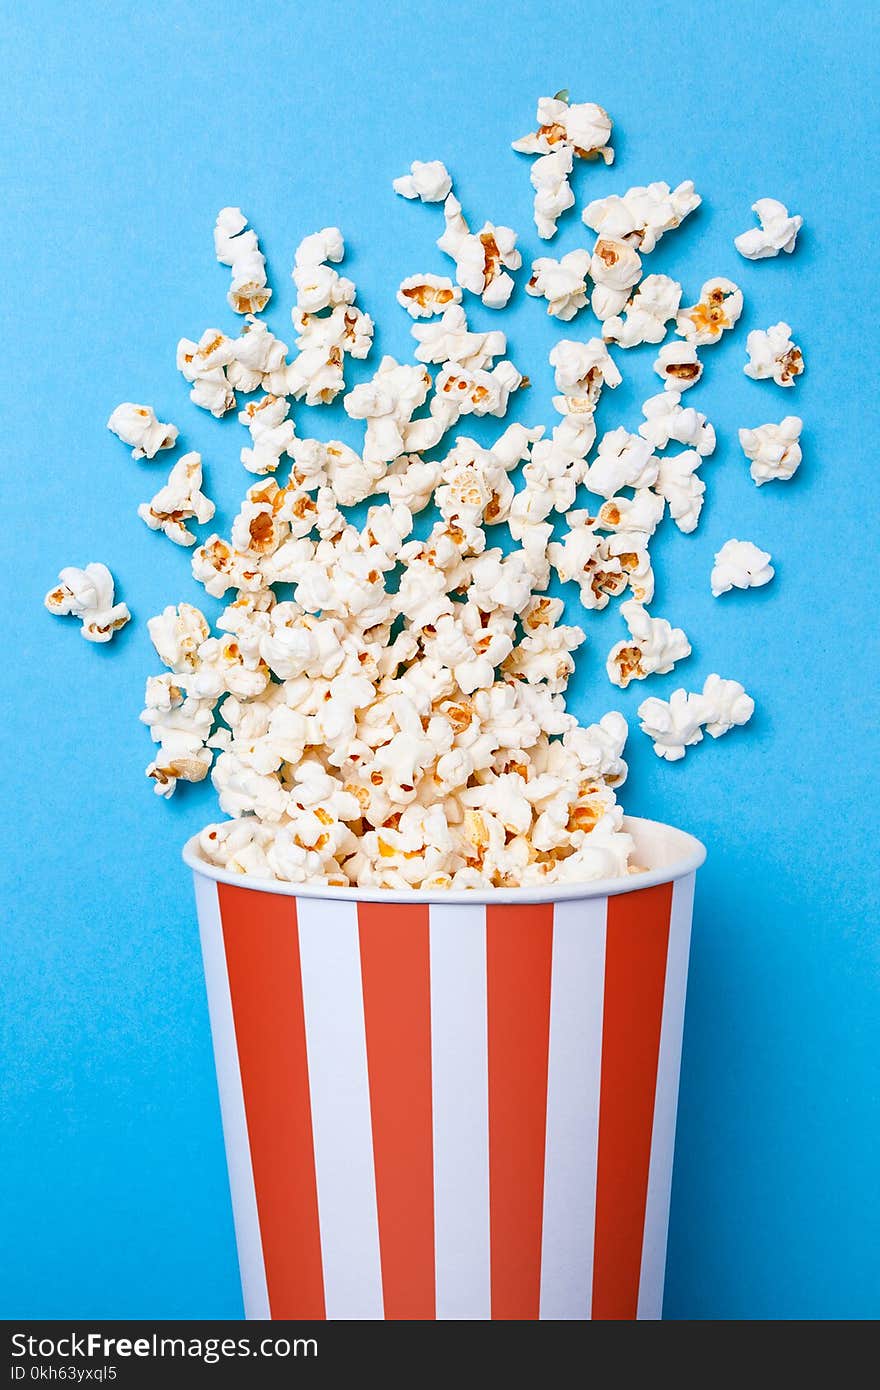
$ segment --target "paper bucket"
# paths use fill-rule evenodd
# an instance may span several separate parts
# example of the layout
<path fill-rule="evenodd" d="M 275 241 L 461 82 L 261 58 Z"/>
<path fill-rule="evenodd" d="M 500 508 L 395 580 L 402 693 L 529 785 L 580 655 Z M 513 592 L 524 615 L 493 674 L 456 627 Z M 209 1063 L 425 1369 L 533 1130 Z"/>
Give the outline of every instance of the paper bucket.
<path fill-rule="evenodd" d="M 248 1318 L 331 1319 L 628 1319 L 661 1317 L 677 1096 L 695 873 L 706 853 L 692 836 L 658 823 L 629 818 L 643 874 L 580 886 L 436 893 L 314 888 L 243 878 L 206 865 L 192 839 L 183 854 L 193 868 L 245 1308 Z"/>

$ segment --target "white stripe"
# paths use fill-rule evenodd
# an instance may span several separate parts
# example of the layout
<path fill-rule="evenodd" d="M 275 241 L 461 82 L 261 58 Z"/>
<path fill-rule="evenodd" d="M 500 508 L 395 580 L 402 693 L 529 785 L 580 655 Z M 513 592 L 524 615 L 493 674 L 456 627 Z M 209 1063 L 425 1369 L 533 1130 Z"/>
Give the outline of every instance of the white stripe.
<path fill-rule="evenodd" d="M 600 898 L 554 904 L 540 1311 L 540 1319 L 581 1320 L 591 1316 L 606 936 L 607 899 Z"/>
<path fill-rule="evenodd" d="M 384 1313 L 357 913 L 356 902 L 297 898 L 297 912 L 326 1310 L 327 1319 L 356 1320 L 383 1319 Z"/>
<path fill-rule="evenodd" d="M 270 1319 L 270 1310 L 240 1070 L 237 1051 L 229 982 L 216 883 L 196 873 L 195 887 L 210 1018 L 220 1101 L 245 1314 L 248 1319 Z"/>
<path fill-rule="evenodd" d="M 662 1310 L 680 1066 L 695 876 L 691 875 L 674 883 L 664 993 L 643 1241 L 637 1314 L 638 1319 L 661 1319 Z"/>
<path fill-rule="evenodd" d="M 432 1056 L 436 1303 L 437 1320 L 487 1320 L 491 1318 L 489 1194 L 487 993 L 485 905 L 430 906 L 430 973 Z"/>

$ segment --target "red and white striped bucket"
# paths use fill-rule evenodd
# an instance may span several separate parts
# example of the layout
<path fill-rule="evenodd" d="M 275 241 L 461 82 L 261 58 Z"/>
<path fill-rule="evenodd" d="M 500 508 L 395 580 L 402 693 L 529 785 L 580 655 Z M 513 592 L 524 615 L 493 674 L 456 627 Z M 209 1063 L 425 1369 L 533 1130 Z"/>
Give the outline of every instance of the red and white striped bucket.
<path fill-rule="evenodd" d="M 628 819 L 644 874 L 577 887 L 435 893 L 313 888 L 247 879 L 209 867 L 191 840 L 183 853 L 194 874 L 245 1307 L 248 1318 L 329 1319 L 619 1319 L 660 1318 L 694 879 L 706 852 L 694 837 L 655 822 Z"/>

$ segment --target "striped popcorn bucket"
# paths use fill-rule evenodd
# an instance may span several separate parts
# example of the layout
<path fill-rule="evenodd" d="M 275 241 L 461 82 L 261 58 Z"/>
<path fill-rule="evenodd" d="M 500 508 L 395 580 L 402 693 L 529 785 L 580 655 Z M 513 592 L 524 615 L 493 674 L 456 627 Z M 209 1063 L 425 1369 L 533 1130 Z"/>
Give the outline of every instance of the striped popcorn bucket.
<path fill-rule="evenodd" d="M 246 1317 L 262 1319 L 628 1319 L 661 1317 L 679 1070 L 695 873 L 706 853 L 694 837 L 658 823 L 629 818 L 643 874 L 580 886 L 435 893 L 287 885 L 230 874 L 204 863 L 191 840 L 183 855 L 193 870 Z"/>

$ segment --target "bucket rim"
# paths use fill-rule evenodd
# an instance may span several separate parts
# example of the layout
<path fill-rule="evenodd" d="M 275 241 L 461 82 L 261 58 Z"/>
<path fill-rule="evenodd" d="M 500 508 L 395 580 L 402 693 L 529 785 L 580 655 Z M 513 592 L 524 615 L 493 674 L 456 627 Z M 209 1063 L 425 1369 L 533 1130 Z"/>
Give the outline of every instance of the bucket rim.
<path fill-rule="evenodd" d="M 199 834 L 192 836 L 183 847 L 182 858 L 195 875 L 248 890 L 282 896 L 355 902 L 368 902 L 476 905 L 548 903 L 609 897 L 673 882 L 696 872 L 706 859 L 706 847 L 695 836 L 674 826 L 640 817 L 624 816 L 623 825 L 638 841 L 654 840 L 656 849 L 664 841 L 664 851 L 655 855 L 660 862 L 627 875 L 576 883 L 525 886 L 514 888 L 452 889 L 390 889 L 378 887 L 342 887 L 288 882 L 232 872 L 207 862 L 198 851 Z M 647 848 L 643 842 L 640 853 L 645 854 Z"/>

